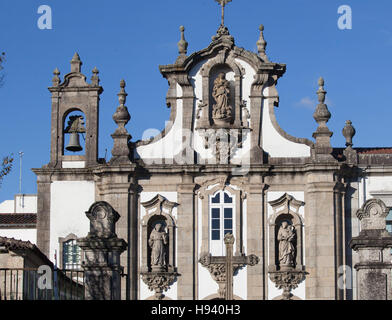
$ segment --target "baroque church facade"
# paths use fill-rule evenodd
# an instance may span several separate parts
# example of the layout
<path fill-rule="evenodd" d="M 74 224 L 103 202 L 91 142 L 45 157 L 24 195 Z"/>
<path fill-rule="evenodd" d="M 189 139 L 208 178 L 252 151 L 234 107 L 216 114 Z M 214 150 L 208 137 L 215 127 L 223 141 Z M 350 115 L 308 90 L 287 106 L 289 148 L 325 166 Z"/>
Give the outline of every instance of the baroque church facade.
<path fill-rule="evenodd" d="M 52 97 L 50 162 L 41 168 L 33 169 L 37 176 L 37 245 L 47 257 L 62 256 L 63 244 L 71 240 L 85 246 L 80 240 L 91 231 L 88 215 L 95 212 L 97 216 L 113 211 L 109 217 L 117 226 L 105 238 L 123 240 L 122 248 L 115 257 L 127 276 L 121 279 L 121 299 L 141 299 L 206 300 L 228 298 L 250 300 L 295 299 L 360 299 L 382 290 L 382 298 L 392 299 L 391 270 L 389 207 L 392 203 L 392 149 L 374 149 L 353 148 L 352 139 L 356 132 L 349 120 L 343 130 L 347 142 L 345 148 L 331 146 L 327 123 L 331 116 L 325 103 L 326 94 L 324 80 L 320 79 L 317 94 L 319 103 L 314 114 L 318 127 L 313 134 L 313 140 L 291 136 L 280 127 L 275 116 L 275 109 L 279 104 L 277 82 L 285 73 L 286 65 L 268 61 L 262 25 L 256 53 L 238 47 L 223 21 L 208 47 L 188 55 L 184 27 L 180 28 L 179 54 L 175 63 L 158 67 L 169 85 L 166 102 L 172 113 L 166 127 L 159 135 L 145 141 L 133 141 L 126 128 L 130 115 L 126 106 L 126 81 L 120 82 L 119 105 L 112 118 L 118 126 L 113 135 L 112 157 L 108 162 L 98 157 L 100 84 L 96 68 L 89 83 L 81 70 L 82 63 L 77 53 L 72 59 L 70 72 L 61 79 L 56 68 L 50 90 Z M 107 250 L 102 249 L 101 263 L 114 259 Z M 80 145 L 79 135 L 85 135 L 84 149 Z M 70 156 L 66 150 L 76 151 Z"/>

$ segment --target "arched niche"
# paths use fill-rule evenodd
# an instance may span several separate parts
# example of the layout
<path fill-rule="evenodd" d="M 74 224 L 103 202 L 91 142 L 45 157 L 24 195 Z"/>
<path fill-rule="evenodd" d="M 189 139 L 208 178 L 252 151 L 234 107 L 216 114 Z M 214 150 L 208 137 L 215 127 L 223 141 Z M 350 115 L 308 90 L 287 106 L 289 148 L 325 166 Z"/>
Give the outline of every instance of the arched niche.
<path fill-rule="evenodd" d="M 78 156 L 84 159 L 86 151 L 86 145 L 85 141 L 86 139 L 85 135 L 87 126 L 85 113 L 81 110 L 82 108 L 73 107 L 66 111 L 63 116 L 62 145 L 62 155 L 72 158 L 68 156 Z M 79 131 L 81 131 L 77 133 L 77 137 L 78 142 L 82 149 L 83 150 L 77 151 L 69 151 L 65 148 L 70 145 L 70 140 L 75 141 L 70 138 L 72 134 L 66 131 L 72 130 L 77 126 Z"/>
<path fill-rule="evenodd" d="M 279 259 L 279 245 L 278 234 L 283 222 L 287 222 L 289 227 L 294 227 L 295 233 L 293 244 L 295 249 L 294 254 L 294 265 L 290 269 L 302 271 L 305 267 L 303 264 L 304 259 L 303 255 L 304 223 L 303 219 L 299 213 L 300 207 L 305 206 L 304 202 L 296 200 L 293 196 L 286 193 L 284 195 L 276 200 L 269 202 L 274 212 L 272 216 L 269 219 L 269 271 L 281 271 L 282 269 Z"/>
<path fill-rule="evenodd" d="M 165 248 L 166 252 L 165 258 L 166 266 L 165 272 L 176 272 L 175 254 L 176 242 L 176 221 L 172 213 L 173 208 L 179 204 L 170 201 L 158 194 L 149 201 L 143 202 L 140 204 L 146 209 L 146 214 L 141 221 L 142 233 L 142 272 L 152 272 L 151 261 L 151 249 L 148 243 L 151 234 L 156 224 L 160 223 L 162 226 L 161 230 L 166 232 L 168 236 L 168 242 Z"/>
<path fill-rule="evenodd" d="M 203 112 L 198 122 L 197 128 L 203 129 L 210 128 L 214 123 L 211 116 L 212 107 L 215 102 L 212 96 L 212 90 L 215 80 L 220 73 L 225 73 L 227 79 L 230 83 L 230 102 L 233 108 L 233 117 L 232 122 L 227 126 L 233 128 L 240 128 L 241 124 L 242 83 L 242 79 L 245 73 L 245 69 L 243 67 L 236 63 L 234 57 L 225 50 L 221 50 L 218 55 L 206 62 L 201 68 L 202 82 L 202 98 L 203 96 L 202 104 L 208 106 L 208 112 Z"/>

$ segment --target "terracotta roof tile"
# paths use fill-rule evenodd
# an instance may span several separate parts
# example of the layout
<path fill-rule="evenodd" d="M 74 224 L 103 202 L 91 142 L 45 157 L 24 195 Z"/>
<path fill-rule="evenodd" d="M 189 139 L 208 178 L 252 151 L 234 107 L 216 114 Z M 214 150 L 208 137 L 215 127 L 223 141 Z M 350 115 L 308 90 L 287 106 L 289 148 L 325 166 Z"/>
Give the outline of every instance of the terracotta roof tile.
<path fill-rule="evenodd" d="M 25 241 L 19 240 L 13 238 L 1 237 L 0 235 L 0 247 L 4 247 L 6 250 L 11 251 L 17 251 L 15 252 L 21 251 L 26 253 L 29 252 L 33 253 L 36 257 L 39 257 L 42 262 L 48 265 L 52 268 L 54 267 L 53 263 L 42 253 L 38 247 L 29 241 Z"/>
<path fill-rule="evenodd" d="M 392 154 L 392 148 L 376 147 L 374 148 L 355 148 L 355 149 L 358 153 L 359 154 Z"/>
<path fill-rule="evenodd" d="M 0 214 L 0 227 L 11 226 L 35 226 L 37 222 L 37 214 L 29 213 L 25 213 L 21 214 L 17 213 L 12 213 L 10 214 Z"/>

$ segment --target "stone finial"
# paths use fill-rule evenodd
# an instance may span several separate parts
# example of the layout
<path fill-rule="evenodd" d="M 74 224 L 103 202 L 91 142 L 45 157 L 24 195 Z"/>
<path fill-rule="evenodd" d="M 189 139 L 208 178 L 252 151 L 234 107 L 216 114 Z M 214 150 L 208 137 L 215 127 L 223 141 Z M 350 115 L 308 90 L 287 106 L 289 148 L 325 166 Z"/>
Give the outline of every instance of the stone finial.
<path fill-rule="evenodd" d="M 53 72 L 54 77 L 53 77 L 52 81 L 53 87 L 57 87 L 60 83 L 60 77 L 59 79 L 60 72 L 57 67 Z"/>
<path fill-rule="evenodd" d="M 318 82 L 319 86 L 318 92 L 317 90 L 318 99 L 319 103 L 313 116 L 316 121 L 320 126 L 325 127 L 326 127 L 326 123 L 328 122 L 331 117 L 331 114 L 328 109 L 326 104 L 323 102 L 325 102 L 326 94 L 327 93 L 324 89 L 324 80 L 321 76 Z"/>
<path fill-rule="evenodd" d="M 349 119 L 348 121 L 347 119 L 346 124 L 342 131 L 344 138 L 345 136 L 346 142 L 346 147 L 350 148 L 354 145 L 353 144 L 352 140 L 356 133 L 356 131 L 354 127 L 353 128 L 352 123 Z"/>
<path fill-rule="evenodd" d="M 117 109 L 114 115 L 113 114 L 113 119 L 116 123 L 118 126 L 123 128 L 129 121 L 130 120 L 130 116 L 127 107 L 123 104 L 125 104 L 127 95 L 129 95 L 125 92 L 125 88 L 126 84 L 124 80 L 120 80 L 120 91 L 118 94 L 120 106 Z"/>
<path fill-rule="evenodd" d="M 99 74 L 99 69 L 98 71 L 97 67 L 93 67 L 95 68 L 92 70 L 93 75 L 91 79 L 92 83 L 90 83 L 94 86 L 98 86 L 100 81 L 98 74 Z"/>
<path fill-rule="evenodd" d="M 130 152 L 129 148 L 128 143 L 131 138 L 131 136 L 128 132 L 125 126 L 129 121 L 131 117 L 125 104 L 127 95 L 129 95 L 125 91 L 126 84 L 124 80 L 120 80 L 120 91 L 118 94 L 120 106 L 116 110 L 113 116 L 113 119 L 118 126 L 114 133 L 111 135 L 114 141 L 114 145 L 112 151 L 112 158 L 109 163 L 129 163 L 130 159 L 129 158 Z"/>
<path fill-rule="evenodd" d="M 76 51 L 71 61 L 71 72 L 75 72 L 79 73 L 81 72 L 81 68 L 82 62 L 81 63 L 80 57 Z"/>
<path fill-rule="evenodd" d="M 264 27 L 262 23 L 259 28 L 260 32 L 260 36 L 258 42 L 257 40 L 257 45 L 259 56 L 265 60 L 268 61 L 268 57 L 267 59 L 265 48 L 266 50 L 267 43 L 264 38 L 264 33 L 263 35 Z"/>
<path fill-rule="evenodd" d="M 328 128 L 326 124 L 329 120 L 331 118 L 331 114 L 328 109 L 327 105 L 324 103 L 326 98 L 326 92 L 324 88 L 325 83 L 323 78 L 321 77 L 318 82 L 319 88 L 317 92 L 319 104 L 318 104 L 313 116 L 318 125 L 317 131 L 313 133 L 313 136 L 316 140 L 315 148 L 316 150 L 316 154 L 331 154 L 333 150 L 330 143 L 330 139 L 333 134 Z"/>
<path fill-rule="evenodd" d="M 327 93 L 324 89 L 325 82 L 323 78 L 321 76 L 318 81 L 319 88 L 317 92 L 318 98 L 319 103 L 323 103 L 325 102 L 326 94 Z"/>
<path fill-rule="evenodd" d="M 185 56 L 187 53 L 188 43 L 185 39 L 185 35 L 184 34 L 185 28 L 184 26 L 180 26 L 181 38 L 179 42 L 178 41 L 178 46 L 179 54 Z"/>

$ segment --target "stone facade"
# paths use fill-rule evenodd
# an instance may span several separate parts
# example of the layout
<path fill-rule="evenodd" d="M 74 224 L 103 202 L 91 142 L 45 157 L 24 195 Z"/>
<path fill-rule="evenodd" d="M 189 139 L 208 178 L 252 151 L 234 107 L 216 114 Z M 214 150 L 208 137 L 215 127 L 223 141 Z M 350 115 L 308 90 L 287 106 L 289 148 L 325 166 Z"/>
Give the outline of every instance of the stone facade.
<path fill-rule="evenodd" d="M 276 87 L 278 80 L 287 71 L 284 64 L 270 62 L 265 51 L 264 27 L 260 26 L 260 37 L 257 42 L 258 54 L 237 47 L 227 28 L 222 24 L 208 47 L 188 56 L 184 28 L 180 29 L 179 55 L 174 64 L 160 66 L 160 71 L 169 84 L 166 102 L 172 113 L 167 126 L 158 136 L 146 141 L 133 141 L 125 126 L 131 118 L 126 102 L 125 82 L 121 80 L 119 97 L 120 105 L 114 112 L 113 118 L 118 127 L 112 136 L 114 143 L 111 160 L 107 162 L 97 158 L 99 95 L 103 90 L 99 85 L 98 70 L 94 69 L 90 84 L 80 70 L 81 62 L 77 53 L 71 61 L 71 71 L 62 82 L 56 69 L 52 88 L 52 143 L 50 163 L 35 171 L 38 183 L 38 245 L 45 254 L 52 256 L 53 240 L 69 234 L 53 234 L 57 207 L 52 203 L 63 197 L 53 185 L 65 186 L 69 183 L 88 183 L 92 186 L 82 199 L 93 198 L 90 205 L 103 200 L 119 214 L 116 231 L 117 237 L 126 241 L 127 245 L 118 262 L 128 276 L 121 284 L 121 299 L 215 299 L 225 295 L 217 294 L 218 284 L 199 260 L 204 256 L 225 256 L 223 238 L 229 232 L 237 239 L 233 245 L 233 261 L 240 261 L 245 256 L 256 255 L 258 263 L 249 267 L 245 265 L 234 272 L 232 297 L 236 299 L 358 299 L 355 279 L 359 277 L 361 287 L 363 276 L 354 270 L 343 286 L 339 285 L 340 270 L 342 266 L 354 267 L 359 256 L 350 249 L 350 240 L 359 234 L 358 221 L 355 212 L 367 199 L 382 196 L 392 200 L 392 185 L 378 179 L 392 176 L 392 149 L 353 149 L 354 129 L 349 121 L 343 131 L 347 148 L 332 147 L 330 141 L 332 133 L 326 125 L 331 115 L 325 103 L 325 82 L 321 77 L 317 93 L 319 101 L 314 116 L 319 128 L 313 133 L 314 141 L 289 135 L 277 123 L 274 110 L 280 103 Z M 83 113 L 87 138 L 83 155 L 66 156 L 64 149 L 65 122 L 68 115 L 76 110 Z M 281 264 L 278 234 L 283 222 L 295 231 L 295 237 L 288 240 L 291 263 Z M 88 209 L 64 204 L 79 220 L 83 228 L 69 231 L 80 237 L 86 237 L 88 222 L 83 213 Z M 158 266 L 152 263 L 151 234 L 158 223 L 162 237 L 154 254 L 165 254 Z M 369 193 L 369 183 L 381 186 Z M 372 275 L 367 278 L 377 280 L 382 277 Z"/>

